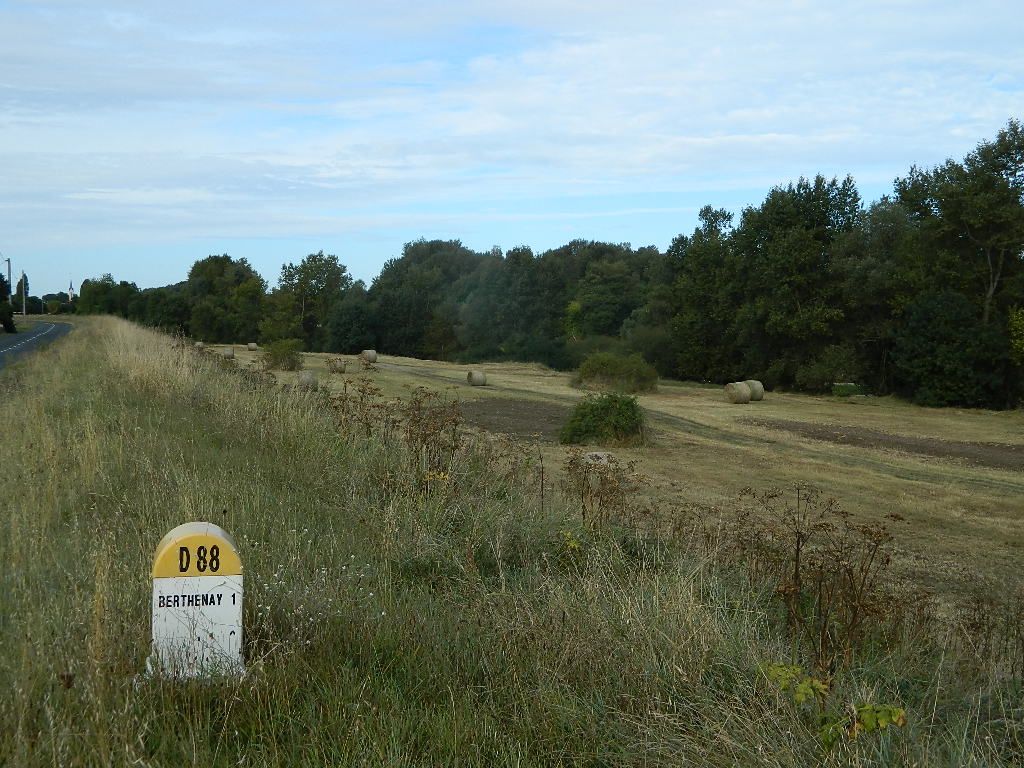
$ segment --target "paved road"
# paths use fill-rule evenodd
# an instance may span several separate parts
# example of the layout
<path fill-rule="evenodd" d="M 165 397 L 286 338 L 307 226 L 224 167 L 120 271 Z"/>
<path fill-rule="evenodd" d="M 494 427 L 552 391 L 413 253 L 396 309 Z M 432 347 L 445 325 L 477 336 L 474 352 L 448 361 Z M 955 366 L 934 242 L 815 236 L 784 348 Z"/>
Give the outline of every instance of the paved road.
<path fill-rule="evenodd" d="M 71 325 L 63 323 L 40 322 L 28 330 L 15 334 L 0 333 L 0 370 L 8 362 L 21 355 L 38 349 L 71 331 Z"/>

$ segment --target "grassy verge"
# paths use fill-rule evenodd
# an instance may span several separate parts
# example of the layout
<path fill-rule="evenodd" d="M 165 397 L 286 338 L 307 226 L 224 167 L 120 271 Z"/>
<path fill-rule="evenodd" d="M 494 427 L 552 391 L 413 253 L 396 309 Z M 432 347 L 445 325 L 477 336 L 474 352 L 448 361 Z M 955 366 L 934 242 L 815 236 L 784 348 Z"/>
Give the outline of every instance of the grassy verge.
<path fill-rule="evenodd" d="M 713 550 L 624 528 L 586 525 L 571 497 L 538 498 L 537 465 L 516 447 L 462 437 L 450 411 L 419 399 L 389 408 L 374 402 L 370 385 L 357 386 L 339 409 L 320 396 L 281 390 L 129 323 L 104 318 L 81 322 L 75 335 L 0 374 L 0 423 L 4 423 L 0 564 L 0 765 L 682 765 L 1005 765 L 1020 757 L 1014 710 L 1002 698 L 1016 684 L 997 666 L 969 666 L 937 637 L 866 651 L 829 681 L 835 702 L 879 702 L 906 708 L 908 725 L 823 746 L 815 711 L 783 690 L 765 665 L 803 659 L 766 590 L 716 562 Z M 149 647 L 149 561 L 156 543 L 174 524 L 211 518 L 238 539 L 246 570 L 246 655 L 250 674 L 240 680 L 185 684 L 139 678 Z"/>

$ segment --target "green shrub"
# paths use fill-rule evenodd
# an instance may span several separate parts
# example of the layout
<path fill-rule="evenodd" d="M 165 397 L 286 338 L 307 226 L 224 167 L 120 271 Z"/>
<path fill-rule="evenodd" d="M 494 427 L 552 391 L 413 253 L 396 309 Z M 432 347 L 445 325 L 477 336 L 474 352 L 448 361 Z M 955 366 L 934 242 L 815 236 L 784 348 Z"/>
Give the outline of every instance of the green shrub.
<path fill-rule="evenodd" d="M 838 397 L 847 397 L 859 395 L 863 395 L 864 391 L 863 387 L 854 383 L 837 383 L 832 385 L 832 395 Z"/>
<path fill-rule="evenodd" d="M 579 386 L 592 386 L 624 393 L 651 392 L 656 390 L 658 376 L 657 371 L 638 354 L 623 356 L 605 352 L 599 352 L 591 355 L 581 364 L 573 383 Z"/>
<path fill-rule="evenodd" d="M 14 321 L 13 312 L 9 304 L 4 300 L 0 300 L 3 303 L 0 303 L 0 325 L 7 333 L 16 333 L 17 329 Z"/>
<path fill-rule="evenodd" d="M 590 395 L 577 404 L 560 434 L 560 442 L 569 444 L 589 442 L 605 443 L 610 442 L 625 442 L 643 440 L 644 417 L 642 410 L 634 397 L 613 393 Z"/>
<path fill-rule="evenodd" d="M 288 371 L 296 371 L 302 368 L 301 352 L 303 347 L 303 342 L 299 339 L 284 339 L 266 344 L 261 360 L 264 368 Z"/>
<path fill-rule="evenodd" d="M 624 339 L 618 336 L 585 336 L 581 338 L 567 341 L 566 350 L 567 368 L 577 368 L 589 357 L 598 353 L 606 353 L 618 356 L 624 356 L 634 351 L 627 344 Z"/>
<path fill-rule="evenodd" d="M 805 391 L 820 393 L 829 391 L 834 382 L 850 382 L 861 378 L 861 366 L 855 349 L 851 345 L 840 344 L 828 346 L 812 359 L 801 364 L 795 373 L 795 383 L 798 388 Z"/>

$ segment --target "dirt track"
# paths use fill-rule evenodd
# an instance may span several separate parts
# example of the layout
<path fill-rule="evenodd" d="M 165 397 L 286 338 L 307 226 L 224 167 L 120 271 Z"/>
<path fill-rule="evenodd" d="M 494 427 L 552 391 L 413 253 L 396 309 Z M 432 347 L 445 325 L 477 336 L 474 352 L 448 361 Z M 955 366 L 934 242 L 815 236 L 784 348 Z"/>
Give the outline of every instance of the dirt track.
<path fill-rule="evenodd" d="M 464 402 L 460 404 L 461 411 L 467 423 L 489 431 L 514 435 L 521 438 L 527 438 L 536 435 L 546 442 L 557 442 L 561 427 L 567 419 L 570 411 L 569 407 L 553 403 L 525 400 L 491 398 L 486 400 Z"/>
<path fill-rule="evenodd" d="M 783 430 L 805 437 L 839 444 L 879 449 L 890 449 L 940 458 L 951 458 L 962 459 L 973 465 L 1002 469 L 1024 471 L 1024 445 L 948 441 L 931 438 L 902 436 L 867 428 L 841 425 L 826 425 L 775 419 L 777 420 L 745 420 L 749 424 Z"/>

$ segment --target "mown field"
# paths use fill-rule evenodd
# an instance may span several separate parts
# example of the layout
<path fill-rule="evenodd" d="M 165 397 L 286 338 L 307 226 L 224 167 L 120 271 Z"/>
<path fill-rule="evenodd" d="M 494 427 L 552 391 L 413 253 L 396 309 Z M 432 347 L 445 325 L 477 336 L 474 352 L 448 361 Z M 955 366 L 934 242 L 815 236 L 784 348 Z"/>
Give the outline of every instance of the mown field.
<path fill-rule="evenodd" d="M 770 392 L 764 401 L 741 406 L 724 402 L 720 387 L 662 381 L 656 394 L 638 396 L 650 422 L 648 446 L 612 450 L 625 461 L 634 461 L 651 482 L 638 489 L 662 517 L 672 520 L 694 504 L 732 508 L 743 487 L 762 489 L 808 482 L 835 498 L 858 519 L 885 521 L 895 539 L 895 571 L 908 581 L 950 596 L 975 589 L 1010 590 L 1024 586 L 1024 410 L 1006 412 L 922 408 L 891 398 L 858 397 L 841 398 Z M 571 375 L 529 364 L 495 363 L 472 366 L 487 373 L 488 387 L 470 387 L 466 382 L 467 366 L 382 355 L 371 377 L 387 397 L 406 397 L 412 387 L 423 387 L 461 402 L 467 422 L 482 429 L 511 435 L 530 445 L 555 469 L 564 464 L 565 450 L 557 444 L 558 433 L 572 406 L 585 394 L 571 386 Z M 326 361 L 332 355 L 305 355 L 306 368 L 316 371 L 322 384 L 337 392 L 363 370 L 354 362 L 345 376 L 327 374 Z M 235 347 L 241 365 L 254 365 L 260 354 Z M 292 381 L 296 374 L 277 373 L 283 380 Z"/>
<path fill-rule="evenodd" d="M 1020 499 L 1019 471 L 908 451 L 823 440 L 777 422 L 837 425 L 951 443 L 1005 443 L 1012 457 L 1020 414 L 932 413 L 888 402 L 852 405 L 775 395 L 759 408 L 729 408 L 714 391 L 674 384 L 643 400 L 652 418 L 652 445 L 623 453 L 651 477 L 597 523 L 565 487 L 565 450 L 551 443 L 552 426 L 577 395 L 560 375 L 529 366 L 488 366 L 493 388 L 465 390 L 464 368 L 383 357 L 376 371 L 333 377 L 337 397 L 293 390 L 293 373 L 276 383 L 244 372 L 250 354 L 239 349 L 233 364 L 117 319 L 83 319 L 67 339 L 0 373 L 0 423 L 4 423 L 0 539 L 0 701 L 0 765 L 722 765 L 1014 765 L 1024 756 L 1021 672 L 1014 646 L 990 642 L 1008 609 L 987 623 L 878 609 L 846 653 L 826 669 L 814 669 L 814 651 L 788 618 L 770 579 L 754 577 L 726 540 L 696 538 L 661 524 L 686 504 L 732 505 L 741 486 L 809 481 L 822 485 L 858 515 L 896 511 L 907 519 L 897 547 L 952 560 L 960 553 L 980 571 L 1009 585 L 1021 530 L 1010 505 Z M 142 676 L 149 649 L 149 562 L 157 542 L 174 524 L 209 518 L 236 536 L 245 566 L 246 677 L 189 683 Z M 462 415 L 480 427 L 542 437 L 513 444 L 458 427 L 455 412 L 408 389 L 423 384 L 468 400 Z M 953 567 L 940 572 L 940 586 L 959 583 Z M 905 723 L 877 728 L 882 711 Z M 652 502 L 654 516 L 635 518 L 636 507 Z"/>

